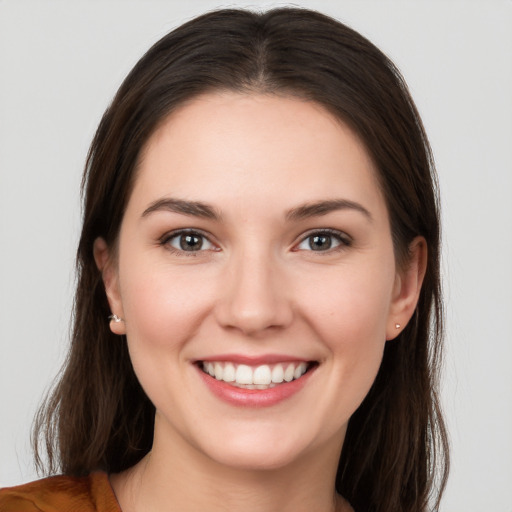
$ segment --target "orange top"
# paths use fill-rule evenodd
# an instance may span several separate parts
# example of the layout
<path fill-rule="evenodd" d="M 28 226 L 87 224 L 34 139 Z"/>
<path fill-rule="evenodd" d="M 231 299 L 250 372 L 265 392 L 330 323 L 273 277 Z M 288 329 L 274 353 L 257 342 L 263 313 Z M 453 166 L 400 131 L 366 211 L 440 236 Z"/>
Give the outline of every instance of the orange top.
<path fill-rule="evenodd" d="M 0 489 L 0 512 L 122 512 L 120 508 L 106 473 L 102 472 L 95 472 L 86 477 L 55 476 L 14 487 Z"/>

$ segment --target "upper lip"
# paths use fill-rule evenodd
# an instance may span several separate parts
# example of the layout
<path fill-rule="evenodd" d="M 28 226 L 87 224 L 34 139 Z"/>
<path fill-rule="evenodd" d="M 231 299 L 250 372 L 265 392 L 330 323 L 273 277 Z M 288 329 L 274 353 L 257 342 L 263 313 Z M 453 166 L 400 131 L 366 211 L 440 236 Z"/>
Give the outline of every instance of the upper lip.
<path fill-rule="evenodd" d="M 310 362 L 313 360 L 291 355 L 279 354 L 268 354 L 257 356 L 250 356 L 238 354 L 219 354 L 198 359 L 194 362 L 229 362 L 239 364 L 244 364 L 250 366 L 255 366 L 267 364 L 275 364 L 289 362 Z"/>

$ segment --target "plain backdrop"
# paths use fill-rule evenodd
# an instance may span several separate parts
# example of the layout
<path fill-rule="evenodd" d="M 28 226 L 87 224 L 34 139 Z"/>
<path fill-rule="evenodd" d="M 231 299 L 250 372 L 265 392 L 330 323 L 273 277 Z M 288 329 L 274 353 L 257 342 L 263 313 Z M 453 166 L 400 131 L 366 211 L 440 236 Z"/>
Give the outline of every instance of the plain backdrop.
<path fill-rule="evenodd" d="M 404 74 L 421 113 L 435 153 L 441 186 L 444 233 L 443 269 L 446 295 L 446 358 L 442 392 L 452 444 L 452 470 L 441 512 L 512 512 L 512 0 L 451 1 L 384 1 L 314 0 L 294 2 L 330 14 L 360 31 L 392 58 Z M 149 46 L 174 27 L 196 15 L 212 8 L 235 6 L 263 8 L 286 4 L 276 2 L 162 1 L 56 1 L 0 0 L 0 486 L 12 485 L 36 478 L 30 455 L 29 430 L 36 407 L 65 358 L 74 280 L 73 262 L 80 221 L 79 183 L 88 146 L 102 113 L 126 74 Z"/>

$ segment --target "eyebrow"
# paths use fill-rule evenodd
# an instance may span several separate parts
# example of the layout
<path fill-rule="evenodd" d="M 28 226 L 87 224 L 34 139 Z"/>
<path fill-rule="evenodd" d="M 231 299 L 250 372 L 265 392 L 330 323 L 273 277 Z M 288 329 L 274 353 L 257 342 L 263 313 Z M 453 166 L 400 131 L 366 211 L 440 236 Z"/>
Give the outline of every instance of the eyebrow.
<path fill-rule="evenodd" d="M 325 215 L 334 211 L 343 210 L 354 210 L 361 213 L 368 218 L 369 222 L 373 220 L 371 213 L 363 206 L 356 202 L 344 199 L 333 199 L 331 200 L 324 200 L 316 202 L 303 204 L 288 211 L 286 215 L 287 220 L 294 221 L 312 217 Z"/>
<path fill-rule="evenodd" d="M 303 204 L 286 211 L 285 218 L 289 221 L 295 221 L 312 217 L 325 215 L 337 210 L 354 210 L 361 213 L 371 221 L 373 220 L 371 213 L 363 206 L 356 202 L 344 199 L 332 199 Z M 161 211 L 167 211 L 185 215 L 209 219 L 217 221 L 221 220 L 221 214 L 212 206 L 206 203 L 197 201 L 190 201 L 173 198 L 162 198 L 155 201 L 141 214 L 143 218 L 154 212 Z"/>
<path fill-rule="evenodd" d="M 215 220 L 220 220 L 222 215 L 212 206 L 206 203 L 195 201 L 189 201 L 173 198 L 162 198 L 152 203 L 142 214 L 143 218 L 154 212 L 161 211 L 167 211 L 181 214 L 191 216 Z"/>

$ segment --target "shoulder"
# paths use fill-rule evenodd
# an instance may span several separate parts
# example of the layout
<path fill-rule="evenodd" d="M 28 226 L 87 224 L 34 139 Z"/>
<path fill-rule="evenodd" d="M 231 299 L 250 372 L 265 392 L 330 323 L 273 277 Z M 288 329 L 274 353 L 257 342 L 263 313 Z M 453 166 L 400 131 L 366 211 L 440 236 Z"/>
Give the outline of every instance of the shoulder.
<path fill-rule="evenodd" d="M 121 512 L 106 473 L 96 472 L 84 477 L 58 476 L 51 477 L 14 487 L 0 489 L 0 512 L 65 512 L 69 511 L 78 512 Z"/>

